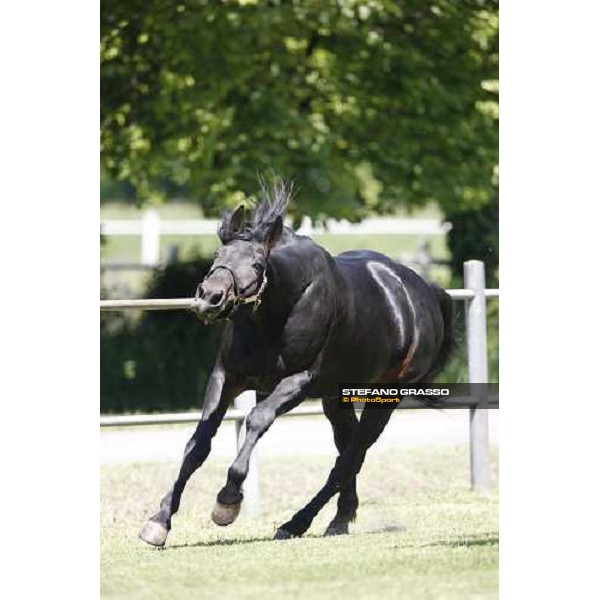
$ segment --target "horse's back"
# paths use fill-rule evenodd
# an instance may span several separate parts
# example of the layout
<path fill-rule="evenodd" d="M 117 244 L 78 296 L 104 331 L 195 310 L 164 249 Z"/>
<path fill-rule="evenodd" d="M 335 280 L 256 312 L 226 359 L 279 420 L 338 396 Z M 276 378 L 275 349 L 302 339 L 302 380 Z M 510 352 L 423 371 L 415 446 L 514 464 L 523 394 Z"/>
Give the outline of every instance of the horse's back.
<path fill-rule="evenodd" d="M 432 286 L 413 270 L 381 253 L 369 250 L 353 250 L 339 254 L 334 260 L 346 282 L 353 285 L 360 281 L 364 283 L 369 280 L 376 282 L 378 288 L 396 292 L 393 297 L 401 300 L 407 298 L 412 300 L 415 310 L 419 310 L 421 302 L 431 302 L 437 305 L 436 294 Z"/>
<path fill-rule="evenodd" d="M 378 371 L 377 376 L 411 380 L 428 370 L 437 354 L 443 334 L 443 319 L 438 296 L 433 286 L 411 269 L 378 252 L 366 250 L 354 250 L 337 255 L 334 260 L 344 284 L 348 310 L 348 328 L 352 330 L 350 345 L 357 349 L 365 366 L 365 373 L 372 378 L 374 369 Z"/>

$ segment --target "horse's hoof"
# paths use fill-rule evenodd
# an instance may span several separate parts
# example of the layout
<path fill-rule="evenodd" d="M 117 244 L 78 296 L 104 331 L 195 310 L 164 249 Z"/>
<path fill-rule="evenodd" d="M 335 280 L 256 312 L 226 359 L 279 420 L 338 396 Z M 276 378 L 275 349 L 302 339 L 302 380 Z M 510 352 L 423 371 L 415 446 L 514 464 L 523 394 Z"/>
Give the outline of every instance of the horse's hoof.
<path fill-rule="evenodd" d="M 340 535 L 349 535 L 349 527 L 347 522 L 331 522 L 324 533 L 325 538 L 326 537 Z"/>
<path fill-rule="evenodd" d="M 240 512 L 241 506 L 241 502 L 236 504 L 228 504 L 230 505 L 223 504 L 217 501 L 213 509 L 211 516 L 213 522 L 219 526 L 228 526 L 236 520 Z"/>
<path fill-rule="evenodd" d="M 293 534 L 286 530 L 282 528 L 278 528 L 276 532 L 273 539 L 276 540 L 283 540 L 290 539 L 296 536 L 293 535 Z"/>
<path fill-rule="evenodd" d="M 165 526 L 157 522 L 149 520 L 139 533 L 138 536 L 141 540 L 155 547 L 161 547 L 165 544 L 169 531 Z"/>

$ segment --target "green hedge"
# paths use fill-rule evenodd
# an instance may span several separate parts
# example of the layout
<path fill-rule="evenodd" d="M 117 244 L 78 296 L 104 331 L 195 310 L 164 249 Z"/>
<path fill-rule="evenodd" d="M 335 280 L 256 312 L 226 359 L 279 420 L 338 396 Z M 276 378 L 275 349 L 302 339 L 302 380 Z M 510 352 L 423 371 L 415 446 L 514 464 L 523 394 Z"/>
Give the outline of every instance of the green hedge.
<path fill-rule="evenodd" d="M 448 250 L 450 251 L 450 267 L 454 278 L 461 282 L 463 278 L 463 265 L 465 261 L 475 259 L 485 262 L 486 284 L 488 288 L 498 287 L 499 251 L 499 197 L 497 191 L 487 203 L 476 209 L 464 209 L 445 212 L 445 220 L 452 224 L 452 229 L 448 232 L 447 239 Z"/>
<path fill-rule="evenodd" d="M 101 413 L 172 411 L 198 408 L 202 391 L 215 358 L 221 330 L 220 326 L 205 327 L 190 313 L 183 311 L 147 311 L 140 314 L 124 313 L 103 313 L 101 319 Z M 143 297 L 149 298 L 190 297 L 212 261 L 198 260 L 192 262 L 170 265 L 156 273 Z"/>

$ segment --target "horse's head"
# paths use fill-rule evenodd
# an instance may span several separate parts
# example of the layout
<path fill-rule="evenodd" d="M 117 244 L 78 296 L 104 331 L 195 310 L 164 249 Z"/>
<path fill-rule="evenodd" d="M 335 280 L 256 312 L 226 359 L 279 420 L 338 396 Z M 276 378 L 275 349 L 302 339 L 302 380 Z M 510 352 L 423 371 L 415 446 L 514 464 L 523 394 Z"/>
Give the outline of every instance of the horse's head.
<path fill-rule="evenodd" d="M 205 322 L 211 322 L 219 318 L 229 317 L 241 304 L 252 304 L 257 307 L 267 283 L 267 264 L 270 251 L 281 238 L 283 231 L 283 221 L 281 213 L 269 222 L 255 222 L 247 225 L 245 221 L 245 209 L 240 205 L 236 210 L 226 215 L 218 232 L 222 245 L 216 252 L 215 259 L 207 275 L 197 288 L 195 308 L 199 319 Z"/>

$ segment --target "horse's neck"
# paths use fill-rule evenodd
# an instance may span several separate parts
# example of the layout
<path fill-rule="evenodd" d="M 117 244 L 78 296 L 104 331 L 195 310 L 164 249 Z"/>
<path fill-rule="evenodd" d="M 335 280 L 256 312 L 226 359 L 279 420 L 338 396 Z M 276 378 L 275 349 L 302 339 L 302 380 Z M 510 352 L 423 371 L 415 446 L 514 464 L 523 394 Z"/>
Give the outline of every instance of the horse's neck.
<path fill-rule="evenodd" d="M 319 267 L 320 262 L 318 258 L 322 257 L 323 268 L 326 267 L 322 249 L 308 238 L 299 237 L 292 234 L 282 245 L 274 250 L 269 260 L 267 272 L 268 282 L 262 302 L 261 311 L 263 321 L 271 319 L 280 324 L 284 323 L 310 284 L 317 280 L 321 274 Z"/>

